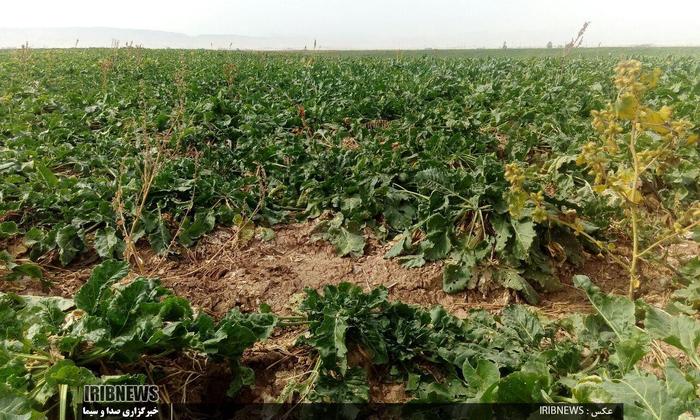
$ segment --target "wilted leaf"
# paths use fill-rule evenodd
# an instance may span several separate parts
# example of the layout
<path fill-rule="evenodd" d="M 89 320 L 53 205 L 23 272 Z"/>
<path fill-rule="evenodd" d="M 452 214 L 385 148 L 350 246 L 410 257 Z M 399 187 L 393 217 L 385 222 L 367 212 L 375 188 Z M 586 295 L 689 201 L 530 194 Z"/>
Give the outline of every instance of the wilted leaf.
<path fill-rule="evenodd" d="M 384 258 L 391 258 L 399 256 L 410 248 L 411 242 L 410 234 L 407 230 L 401 234 L 397 235 L 394 239 L 395 243 L 390 249 L 384 256 Z"/>
<path fill-rule="evenodd" d="M 539 295 L 529 283 L 515 269 L 509 268 L 505 268 L 496 272 L 496 277 L 503 287 L 521 292 L 528 303 L 535 305 L 539 302 Z"/>
<path fill-rule="evenodd" d="M 156 227 L 154 231 L 148 235 L 148 239 L 149 243 L 154 250 L 158 255 L 163 255 L 167 252 L 172 240 L 172 236 L 169 229 L 162 217 L 158 222 Z"/>
<path fill-rule="evenodd" d="M 496 234 L 496 238 L 495 251 L 499 252 L 503 251 L 506 247 L 508 240 L 511 236 L 511 232 L 510 227 L 506 220 L 501 217 L 495 217 L 492 221 L 492 225 L 494 229 Z"/>
<path fill-rule="evenodd" d="M 598 314 L 613 331 L 619 340 L 621 340 L 630 335 L 636 327 L 635 310 L 634 303 L 625 297 L 603 294 L 598 287 L 593 284 L 587 276 L 577 275 L 573 279 L 574 285 L 584 291 L 593 305 Z"/>
<path fill-rule="evenodd" d="M 342 377 L 335 378 L 329 375 L 322 375 L 319 379 L 314 388 L 313 393 L 309 396 L 309 400 L 314 402 L 337 403 L 364 403 L 369 401 L 370 393 L 370 387 L 364 370 L 358 367 L 349 369 Z"/>
<path fill-rule="evenodd" d="M 115 228 L 107 227 L 98 231 L 95 236 L 95 249 L 102 258 L 116 258 L 122 256 L 124 249 L 124 243 L 116 234 Z"/>
<path fill-rule="evenodd" d="M 502 322 L 505 328 L 513 331 L 514 334 L 530 345 L 538 345 L 544 336 L 544 330 L 537 316 L 522 305 L 510 305 L 502 310 Z"/>
<path fill-rule="evenodd" d="M 521 260 L 527 259 L 530 248 L 536 235 L 534 228 L 534 222 L 530 220 L 522 221 L 511 220 L 511 224 L 513 228 L 513 232 L 515 240 L 513 250 L 513 255 L 517 258 Z"/>
<path fill-rule="evenodd" d="M 75 298 L 76 306 L 80 309 L 84 310 L 88 313 L 93 313 L 98 304 L 104 289 L 126 276 L 129 270 L 129 263 L 121 261 L 107 260 L 94 268 L 89 279 L 76 293 Z"/>
<path fill-rule="evenodd" d="M 343 256 L 349 255 L 356 256 L 360 256 L 364 254 L 365 241 L 364 237 L 358 234 L 353 233 L 341 226 L 331 238 L 331 242 L 335 245 L 338 255 Z"/>
<path fill-rule="evenodd" d="M 475 368 L 466 360 L 462 367 L 462 370 L 464 377 L 470 388 L 472 388 L 475 392 L 475 398 L 478 400 L 495 384 L 500 380 L 500 373 L 497 365 L 489 360 L 479 359 Z"/>
<path fill-rule="evenodd" d="M 547 393 L 552 381 L 551 377 L 546 366 L 537 363 L 534 363 L 524 366 L 522 370 L 512 373 L 502 379 L 498 385 L 498 401 L 506 403 L 530 403 L 542 401 L 542 392 Z"/>
<path fill-rule="evenodd" d="M 669 394 L 663 383 L 651 374 L 640 374 L 632 372 L 620 379 L 606 380 L 600 386 L 611 396 L 606 402 L 624 403 L 625 418 L 636 419 L 675 419 L 685 411 L 684 406 L 680 401 Z"/>
<path fill-rule="evenodd" d="M 687 316 L 683 315 L 672 316 L 666 312 L 652 306 L 648 306 L 644 325 L 646 330 L 655 338 L 659 339 L 680 349 L 700 368 L 700 356 L 698 352 L 698 346 L 700 346 L 700 322 Z"/>
<path fill-rule="evenodd" d="M 83 250 L 84 246 L 82 239 L 80 238 L 78 229 L 70 224 L 58 230 L 56 237 L 56 244 L 59 249 L 59 258 L 62 265 L 67 265 Z"/>
<path fill-rule="evenodd" d="M 443 290 L 447 293 L 455 293 L 464 290 L 467 286 L 472 274 L 471 269 L 472 267 L 464 263 L 454 264 L 446 265 L 443 270 Z"/>

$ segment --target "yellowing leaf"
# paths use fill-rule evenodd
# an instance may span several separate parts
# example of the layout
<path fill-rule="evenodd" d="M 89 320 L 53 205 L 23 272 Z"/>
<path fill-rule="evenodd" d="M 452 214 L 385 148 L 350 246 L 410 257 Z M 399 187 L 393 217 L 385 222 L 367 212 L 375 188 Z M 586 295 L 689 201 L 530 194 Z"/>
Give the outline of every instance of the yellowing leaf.
<path fill-rule="evenodd" d="M 645 129 L 649 129 L 661 135 L 667 135 L 670 131 L 667 124 L 670 120 L 672 111 L 670 107 L 664 106 L 658 112 L 650 109 L 645 110 L 645 114 L 641 116 L 642 125 Z"/>
<path fill-rule="evenodd" d="M 632 120 L 636 117 L 639 110 L 639 103 L 636 97 L 630 94 L 627 94 L 620 97 L 616 102 L 615 107 L 618 117 L 627 120 Z"/>

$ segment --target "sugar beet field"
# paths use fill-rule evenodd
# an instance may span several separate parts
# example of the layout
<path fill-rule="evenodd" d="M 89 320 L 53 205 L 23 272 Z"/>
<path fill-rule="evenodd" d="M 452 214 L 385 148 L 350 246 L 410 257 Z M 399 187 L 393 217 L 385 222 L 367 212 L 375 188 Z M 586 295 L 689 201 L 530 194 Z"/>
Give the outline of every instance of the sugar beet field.
<path fill-rule="evenodd" d="M 664 420 L 700 416 L 700 128 L 700 53 L 697 49 L 579 50 L 568 56 L 545 52 L 279 53 L 121 49 L 106 50 L 0 50 L 0 418 L 69 418 L 75 415 L 85 384 L 156 384 L 165 403 L 274 402 L 607 402 L 624 403 L 625 418 Z"/>

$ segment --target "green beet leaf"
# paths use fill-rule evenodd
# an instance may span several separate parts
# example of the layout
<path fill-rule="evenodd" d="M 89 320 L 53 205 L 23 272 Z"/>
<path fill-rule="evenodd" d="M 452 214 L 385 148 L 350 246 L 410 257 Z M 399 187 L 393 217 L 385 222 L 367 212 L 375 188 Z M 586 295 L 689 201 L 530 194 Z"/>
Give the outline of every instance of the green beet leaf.
<path fill-rule="evenodd" d="M 700 345 L 700 322 L 685 315 L 672 316 L 663 310 L 648 305 L 644 324 L 647 331 L 655 338 L 663 341 L 674 346 L 683 351 L 698 369 L 700 369 L 700 355 L 698 349 Z"/>
<path fill-rule="evenodd" d="M 75 296 L 75 300 L 76 306 L 90 314 L 94 313 L 105 290 L 128 274 L 129 268 L 128 263 L 114 260 L 108 260 L 97 266 L 93 270 L 89 279 L 78 291 Z"/>

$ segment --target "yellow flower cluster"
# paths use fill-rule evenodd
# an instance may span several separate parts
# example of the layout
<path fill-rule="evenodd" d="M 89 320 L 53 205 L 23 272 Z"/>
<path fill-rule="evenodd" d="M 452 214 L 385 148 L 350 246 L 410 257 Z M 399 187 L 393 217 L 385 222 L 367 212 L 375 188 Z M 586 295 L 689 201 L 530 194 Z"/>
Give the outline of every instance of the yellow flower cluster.
<path fill-rule="evenodd" d="M 647 86 L 640 79 L 642 72 L 642 63 L 636 60 L 627 60 L 619 63 L 615 68 L 615 77 L 614 82 L 616 87 L 620 92 L 622 94 L 630 94 L 634 96 L 638 96 L 646 90 Z M 661 73 L 658 73 L 655 80 L 657 80 Z"/>
<path fill-rule="evenodd" d="M 517 191 L 522 189 L 522 186 L 525 180 L 525 176 L 524 171 L 517 163 L 511 163 L 505 165 L 505 178 L 511 185 L 510 187 L 511 191 Z"/>
<path fill-rule="evenodd" d="M 529 202 L 534 205 L 534 209 L 532 213 L 533 220 L 538 223 L 547 220 L 547 213 L 544 207 L 544 194 L 541 190 L 535 193 L 524 191 L 523 186 L 526 176 L 525 171 L 516 163 L 506 164 L 505 171 L 505 178 L 510 184 L 509 192 L 508 196 L 509 212 L 513 217 L 520 217 L 522 211 Z"/>
<path fill-rule="evenodd" d="M 589 170 L 589 175 L 595 175 L 594 185 L 603 185 L 606 181 L 607 167 L 609 160 L 606 156 L 606 154 L 601 151 L 595 142 L 587 142 L 582 148 L 581 153 L 577 156 L 576 163 L 580 166 L 587 165 Z"/>
<path fill-rule="evenodd" d="M 616 137 L 623 132 L 623 129 L 616 119 L 615 113 L 611 104 L 609 104 L 606 109 L 598 111 L 594 109 L 591 113 L 593 120 L 592 125 L 594 129 L 601 137 L 604 141 L 604 147 L 608 153 L 616 153 L 620 150 L 616 141 Z"/>
<path fill-rule="evenodd" d="M 548 217 L 547 213 L 544 207 L 544 195 L 542 191 L 538 191 L 537 193 L 530 193 L 530 201 L 535 205 L 532 215 L 533 220 L 538 223 L 544 222 Z"/>
<path fill-rule="evenodd" d="M 509 213 L 514 217 L 519 218 L 527 202 L 528 194 L 523 189 L 523 185 L 526 178 L 524 171 L 517 163 L 510 163 L 505 166 L 505 177 L 510 185 L 507 199 L 509 206 Z"/>

